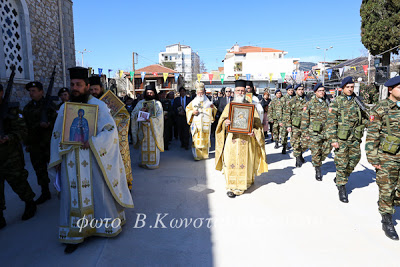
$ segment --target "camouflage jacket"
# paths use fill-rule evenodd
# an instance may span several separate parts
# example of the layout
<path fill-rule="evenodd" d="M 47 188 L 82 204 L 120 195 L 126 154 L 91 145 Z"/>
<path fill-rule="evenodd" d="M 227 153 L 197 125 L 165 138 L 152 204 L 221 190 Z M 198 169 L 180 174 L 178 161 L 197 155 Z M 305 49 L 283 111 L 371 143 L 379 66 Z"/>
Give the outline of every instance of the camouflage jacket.
<path fill-rule="evenodd" d="M 8 116 L 3 122 L 5 135 L 9 137 L 9 141 L 3 144 L 0 144 L 0 160 L 4 160 L 19 147 L 21 147 L 21 143 L 26 139 L 27 135 L 27 130 L 24 118 L 21 111 L 18 107 L 9 108 Z"/>
<path fill-rule="evenodd" d="M 283 115 L 282 97 L 280 98 L 276 98 L 273 100 L 271 102 L 269 106 L 269 113 L 271 117 L 270 118 L 279 122 L 282 119 Z"/>
<path fill-rule="evenodd" d="M 369 126 L 367 136 L 365 149 L 366 151 L 368 161 L 373 165 L 379 165 L 385 161 L 395 161 L 400 162 L 400 152 L 395 155 L 388 153 L 382 151 L 382 141 L 388 134 L 388 128 L 386 124 L 386 119 L 389 119 L 390 128 L 392 136 L 400 138 L 400 110 L 397 106 L 396 103 L 389 99 L 386 99 L 379 102 L 376 106 L 371 113 L 370 120 L 371 122 Z"/>
<path fill-rule="evenodd" d="M 367 115 L 361 110 L 355 101 L 353 96 L 349 101 L 345 95 L 341 95 L 336 97 L 334 101 L 330 104 L 328 112 L 327 125 L 327 136 L 331 143 L 338 142 L 338 127 L 343 126 L 349 127 L 350 131 L 350 135 L 348 136 L 347 140 L 356 140 L 354 134 L 354 130 L 356 126 L 363 125 L 367 126 L 368 120 Z"/>
<path fill-rule="evenodd" d="M 302 113 L 303 109 L 306 104 L 306 99 L 304 96 L 300 97 L 296 95 L 295 97 L 291 97 L 293 98 L 287 103 L 286 108 L 284 111 L 284 122 L 287 128 L 288 127 L 292 127 L 292 119 L 295 117 L 299 117 L 301 121 Z"/>
<path fill-rule="evenodd" d="M 309 136 L 315 136 L 326 137 L 326 130 L 327 126 L 326 124 L 328 113 L 328 106 L 325 100 L 321 102 L 314 95 L 311 100 L 307 102 L 303 109 L 302 116 L 301 128 L 304 133 Z M 321 123 L 323 129 L 319 132 L 313 130 L 313 126 L 317 123 Z"/>
<path fill-rule="evenodd" d="M 51 134 L 52 136 L 52 130 L 54 126 L 54 123 L 57 117 L 56 106 L 52 101 L 50 107 L 48 110 L 48 118 L 50 125 L 48 128 L 42 128 L 40 125 L 41 116 L 41 112 L 42 108 L 45 103 L 45 99 L 43 97 L 40 101 L 36 102 L 32 100 L 23 108 L 23 113 L 28 130 L 28 136 L 25 143 L 27 146 L 34 145 L 46 144 L 50 144 Z"/>

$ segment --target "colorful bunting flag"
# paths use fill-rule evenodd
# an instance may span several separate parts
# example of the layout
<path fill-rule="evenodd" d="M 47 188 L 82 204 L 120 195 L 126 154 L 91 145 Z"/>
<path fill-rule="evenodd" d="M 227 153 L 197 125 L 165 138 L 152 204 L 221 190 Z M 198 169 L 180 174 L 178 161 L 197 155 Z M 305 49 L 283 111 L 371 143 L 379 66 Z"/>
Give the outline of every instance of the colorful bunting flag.
<path fill-rule="evenodd" d="M 249 80 L 250 80 L 251 76 L 251 74 L 246 74 L 246 79 Z"/>
<path fill-rule="evenodd" d="M 364 72 L 367 77 L 368 73 L 368 65 L 364 65 L 362 66 L 364 71 Z"/>
<path fill-rule="evenodd" d="M 130 71 L 130 77 L 131 81 L 132 81 L 134 77 L 134 73 L 136 73 L 134 71 Z"/>
<path fill-rule="evenodd" d="M 344 68 L 344 72 L 346 72 L 351 69 L 350 68 L 349 66 L 345 66 Z"/>
<path fill-rule="evenodd" d="M 327 71 L 328 75 L 328 79 L 330 80 L 332 75 L 332 71 L 334 71 L 332 69 L 328 69 Z"/>
<path fill-rule="evenodd" d="M 320 70 L 316 70 L 317 76 L 320 76 Z"/>
<path fill-rule="evenodd" d="M 166 82 L 168 77 L 168 73 L 163 73 L 164 83 Z"/>
<path fill-rule="evenodd" d="M 119 77 L 122 78 L 123 72 L 125 71 L 121 70 L 119 72 Z"/>
<path fill-rule="evenodd" d="M 92 74 L 92 67 L 88 67 L 88 75 L 91 76 Z"/>
<path fill-rule="evenodd" d="M 239 78 L 239 74 L 235 74 L 235 80 L 238 80 Z"/>
<path fill-rule="evenodd" d="M 225 78 L 225 74 L 220 74 L 221 84 L 223 84 Z"/>
<path fill-rule="evenodd" d="M 154 76 L 158 76 L 158 73 L 157 72 L 153 72 L 152 75 Z"/>
<path fill-rule="evenodd" d="M 304 71 L 304 80 L 307 80 L 308 76 L 310 72 L 311 71 Z"/>
<path fill-rule="evenodd" d="M 355 72 L 357 70 L 356 66 L 355 66 L 351 67 Z"/>
<path fill-rule="evenodd" d="M 212 83 L 213 75 L 215 74 L 208 74 L 209 78 L 210 84 Z"/>
<path fill-rule="evenodd" d="M 102 68 L 98 68 L 99 77 L 100 76 L 102 76 L 102 73 L 103 69 Z"/>
<path fill-rule="evenodd" d="M 144 81 L 144 77 L 145 79 L 146 72 L 141 72 L 141 74 L 142 84 Z"/>
<path fill-rule="evenodd" d="M 179 74 L 180 73 L 176 73 L 174 74 L 175 82 L 176 84 L 178 82 Z"/>
<path fill-rule="evenodd" d="M 272 81 L 273 77 L 273 73 L 269 73 L 269 77 L 270 83 Z"/>
<path fill-rule="evenodd" d="M 199 82 L 200 81 L 202 77 L 202 74 L 197 74 L 197 78 Z"/>
<path fill-rule="evenodd" d="M 297 72 L 293 72 L 292 75 L 294 80 L 296 80 L 297 74 Z"/>
<path fill-rule="evenodd" d="M 286 73 L 282 72 L 284 73 L 280 73 L 282 80 L 282 82 L 284 82 Z"/>

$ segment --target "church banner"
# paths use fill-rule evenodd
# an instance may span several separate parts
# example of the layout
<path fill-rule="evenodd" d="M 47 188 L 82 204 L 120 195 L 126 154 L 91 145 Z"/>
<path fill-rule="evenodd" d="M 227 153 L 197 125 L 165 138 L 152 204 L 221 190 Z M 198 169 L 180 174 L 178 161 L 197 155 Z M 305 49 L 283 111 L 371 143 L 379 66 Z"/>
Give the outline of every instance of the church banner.
<path fill-rule="evenodd" d="M 168 73 L 163 73 L 164 83 L 166 82 L 168 77 Z"/>
<path fill-rule="evenodd" d="M 197 74 L 197 78 L 199 82 L 200 81 L 202 77 L 202 74 Z"/>
<path fill-rule="evenodd" d="M 152 76 L 158 76 L 158 73 L 156 72 L 151 73 L 154 75 Z"/>
<path fill-rule="evenodd" d="M 249 80 L 250 80 L 251 76 L 251 74 L 246 74 L 246 79 Z"/>
<path fill-rule="evenodd" d="M 339 68 L 339 73 L 340 77 L 342 77 L 344 73 L 344 68 Z"/>
<path fill-rule="evenodd" d="M 332 69 L 328 69 L 327 71 L 328 75 L 328 79 L 330 80 L 332 75 Z"/>
<path fill-rule="evenodd" d="M 368 73 L 368 65 L 364 65 L 362 66 L 364 71 L 364 72 L 367 77 Z"/>
<path fill-rule="evenodd" d="M 141 72 L 141 74 L 142 84 L 144 81 L 144 77 L 145 79 L 146 72 Z"/>
<path fill-rule="evenodd" d="M 282 82 L 284 82 L 286 73 L 284 72 L 282 73 L 280 73 L 282 80 Z"/>
<path fill-rule="evenodd" d="M 178 82 L 179 74 L 180 73 L 175 73 L 174 76 L 176 84 Z"/>
<path fill-rule="evenodd" d="M 122 78 L 123 72 L 125 71 L 121 70 L 119 72 L 119 77 Z"/>
<path fill-rule="evenodd" d="M 269 73 L 269 77 L 270 83 L 272 81 L 273 77 L 273 73 Z"/>
<path fill-rule="evenodd" d="M 102 68 L 98 68 L 98 73 L 100 77 L 101 77 L 103 69 Z"/>
<path fill-rule="evenodd" d="M 134 77 L 134 73 L 136 73 L 134 71 L 130 71 L 130 77 L 131 81 L 132 81 Z"/>
<path fill-rule="evenodd" d="M 239 74 L 235 74 L 235 80 L 238 80 L 239 78 Z"/>

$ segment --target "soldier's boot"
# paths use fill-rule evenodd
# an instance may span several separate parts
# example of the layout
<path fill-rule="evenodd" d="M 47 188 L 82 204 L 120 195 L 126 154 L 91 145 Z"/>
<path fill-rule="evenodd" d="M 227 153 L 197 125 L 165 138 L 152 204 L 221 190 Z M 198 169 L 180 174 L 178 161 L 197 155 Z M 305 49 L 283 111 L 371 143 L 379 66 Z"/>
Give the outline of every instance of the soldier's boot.
<path fill-rule="evenodd" d="M 302 153 L 300 156 L 300 160 L 303 162 L 301 163 L 305 163 L 305 158 L 304 160 Z"/>
<path fill-rule="evenodd" d="M 344 203 L 348 203 L 349 202 L 348 200 L 348 196 L 345 185 L 341 185 L 337 186 L 339 193 L 339 200 Z"/>
<path fill-rule="evenodd" d="M 25 202 L 25 208 L 24 212 L 22 216 L 22 220 L 27 220 L 31 218 L 35 215 L 37 207 L 36 206 L 35 202 L 32 200 L 33 201 L 29 201 Z"/>
<path fill-rule="evenodd" d="M 38 205 L 39 205 L 50 199 L 51 199 L 51 194 L 49 190 L 49 186 L 47 185 L 43 186 L 42 187 L 42 193 L 40 197 L 34 202 Z"/>
<path fill-rule="evenodd" d="M 321 170 L 319 166 L 317 166 L 316 168 L 315 166 L 316 175 L 315 177 L 317 181 L 322 181 L 322 175 Z"/>
<path fill-rule="evenodd" d="M 278 141 L 275 141 L 275 146 L 274 147 L 275 149 L 279 148 L 279 144 Z"/>
<path fill-rule="evenodd" d="M 382 228 L 385 233 L 386 236 L 393 240 L 399 240 L 399 237 L 394 227 L 392 220 L 392 215 L 390 214 L 384 213 L 386 214 L 382 214 L 382 219 L 381 224 L 382 222 Z"/>
<path fill-rule="evenodd" d="M 6 225 L 6 221 L 3 215 L 3 211 L 1 209 L 0 214 L 0 229 L 4 228 Z"/>
<path fill-rule="evenodd" d="M 286 154 L 287 146 L 287 144 L 283 144 L 282 147 L 282 154 Z"/>
<path fill-rule="evenodd" d="M 296 167 L 301 167 L 303 163 L 301 160 L 300 156 L 297 156 L 296 159 Z"/>

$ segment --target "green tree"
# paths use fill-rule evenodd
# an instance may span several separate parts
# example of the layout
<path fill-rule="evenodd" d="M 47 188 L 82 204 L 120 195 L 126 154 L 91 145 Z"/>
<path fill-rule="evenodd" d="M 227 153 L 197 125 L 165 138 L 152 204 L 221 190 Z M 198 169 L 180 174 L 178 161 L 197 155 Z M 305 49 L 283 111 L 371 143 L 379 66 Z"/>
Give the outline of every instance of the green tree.
<path fill-rule="evenodd" d="M 361 24 L 361 40 L 364 46 L 370 51 L 372 55 L 376 55 L 382 53 L 399 45 L 400 43 L 400 0 L 363 0 L 360 8 Z M 397 48 L 383 54 L 382 64 L 387 67 L 390 63 L 390 53 L 398 54 L 399 49 Z"/>
<path fill-rule="evenodd" d="M 175 70 L 176 64 L 175 62 L 162 62 L 162 65 L 165 67 Z"/>

